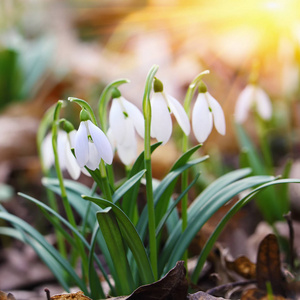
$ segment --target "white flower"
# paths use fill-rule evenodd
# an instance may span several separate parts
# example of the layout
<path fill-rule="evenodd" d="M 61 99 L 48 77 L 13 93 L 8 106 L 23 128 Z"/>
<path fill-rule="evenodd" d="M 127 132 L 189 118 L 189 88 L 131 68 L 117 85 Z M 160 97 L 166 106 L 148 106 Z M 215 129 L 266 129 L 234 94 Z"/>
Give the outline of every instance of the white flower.
<path fill-rule="evenodd" d="M 151 137 L 155 138 L 160 141 L 164 144 L 170 139 L 172 132 L 172 124 L 171 113 L 173 113 L 177 121 L 182 129 L 187 136 L 190 132 L 190 125 L 188 117 L 184 109 L 178 100 L 167 94 L 163 92 L 154 92 L 154 93 L 150 101 L 151 103 Z"/>
<path fill-rule="evenodd" d="M 144 119 L 142 114 L 138 108 L 134 105 L 121 96 L 112 100 L 112 103 L 109 116 L 109 123 L 110 127 L 108 132 L 108 136 L 113 145 L 116 147 L 119 156 L 122 162 L 126 165 L 131 164 L 135 159 L 137 155 L 137 142 L 135 129 L 141 137 L 144 137 Z"/>
<path fill-rule="evenodd" d="M 216 129 L 221 135 L 225 135 L 226 129 L 225 119 L 223 111 L 220 105 L 215 98 L 211 96 L 209 92 L 207 92 L 206 87 L 203 91 L 198 94 L 193 110 L 192 115 L 192 126 L 194 134 L 196 138 L 199 143 L 203 143 L 208 137 L 212 130 L 214 124 Z"/>
<path fill-rule="evenodd" d="M 246 120 L 249 111 L 252 106 L 255 106 L 260 116 L 265 120 L 271 119 L 272 114 L 272 108 L 271 101 L 269 97 L 263 89 L 256 85 L 252 84 L 248 84 L 240 94 L 237 100 L 235 108 L 235 119 L 237 123 L 242 123 Z"/>
<path fill-rule="evenodd" d="M 71 177 L 75 180 L 79 178 L 81 170 L 71 150 L 74 139 L 76 133 L 75 129 L 68 134 L 64 130 L 59 130 L 57 138 L 57 148 L 59 163 L 61 170 L 67 170 Z M 48 169 L 54 165 L 54 154 L 52 144 L 52 134 L 50 131 L 45 138 L 42 143 L 41 149 L 41 153 L 44 166 Z"/>
<path fill-rule="evenodd" d="M 102 158 L 106 164 L 111 164 L 113 159 L 113 153 L 111 145 L 108 139 L 101 129 L 94 124 L 89 120 L 85 121 L 81 121 L 80 125 L 75 137 L 74 149 L 76 158 L 79 165 L 81 167 L 87 166 L 89 169 L 94 170 L 98 168 Z"/>

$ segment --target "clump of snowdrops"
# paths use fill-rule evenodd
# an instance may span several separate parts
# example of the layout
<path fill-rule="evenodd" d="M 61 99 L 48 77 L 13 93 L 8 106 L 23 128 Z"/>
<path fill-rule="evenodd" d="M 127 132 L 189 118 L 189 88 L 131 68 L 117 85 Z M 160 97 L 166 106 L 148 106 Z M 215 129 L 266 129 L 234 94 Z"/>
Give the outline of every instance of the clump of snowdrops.
<path fill-rule="evenodd" d="M 121 95 L 118 86 L 129 82 L 123 79 L 112 82 L 102 91 L 97 111 L 93 111 L 87 101 L 71 97 L 66 101 L 60 101 L 47 112 L 41 124 L 38 135 L 38 144 L 45 176 L 42 180 L 48 195 L 47 201 L 41 201 L 20 192 L 21 196 L 36 204 L 44 215 L 54 226 L 58 246 L 53 246 L 33 227 L 18 217 L 11 214 L 1 206 L 0 218 L 9 222 L 13 227 L 0 227 L 0 233 L 18 239 L 31 246 L 53 273 L 63 288 L 68 292 L 71 286 L 76 285 L 87 295 L 94 299 L 105 298 L 104 281 L 108 284 L 110 295 L 127 295 L 133 292 L 138 286 L 151 283 L 161 278 L 180 260 L 188 260 L 187 249 L 198 231 L 219 208 L 241 193 L 247 191 L 231 208 L 218 225 L 199 255 L 197 265 L 193 271 L 191 280 L 196 282 L 206 259 L 220 233 L 230 218 L 259 192 L 269 186 L 281 183 L 300 182 L 299 180 L 281 179 L 268 175 L 251 176 L 251 168 L 245 168 L 232 171 L 220 177 L 208 186 L 188 205 L 188 192 L 196 184 L 201 171 L 201 163 L 209 159 L 207 155 L 198 157 L 198 150 L 208 137 L 214 126 L 219 133 L 224 135 L 226 130 L 224 114 L 220 104 L 208 91 L 202 79 L 210 72 L 204 71 L 193 80 L 188 89 L 183 104 L 165 92 L 163 84 L 156 76 L 159 67 L 155 65 L 150 70 L 146 79 L 141 111 Z M 172 123 L 171 114 L 173 114 L 182 130 L 182 154 L 162 180 L 155 180 L 152 175 L 151 156 L 155 149 L 167 143 L 172 134 Z M 79 105 L 81 110 L 79 117 L 79 126 L 77 131 L 71 122 L 61 117 L 62 111 L 70 105 Z M 117 152 L 126 169 L 126 179 L 116 182 L 112 166 L 115 152 Z M 138 195 L 141 185 L 145 185 L 147 202 L 142 210 L 138 209 Z M 88 187 L 77 181 L 81 173 L 93 178 L 94 185 Z M 191 128 L 199 144 L 189 149 L 189 136 Z M 137 134 L 144 139 L 144 149 L 142 153 L 137 153 Z M 181 184 L 181 193 L 174 199 L 174 190 L 180 178 Z M 65 210 L 66 219 L 59 213 L 57 201 L 61 201 Z M 189 181 L 188 171 L 192 168 L 197 171 L 193 178 Z M 65 179 L 63 175 L 65 168 L 72 179 Z M 75 221 L 74 212 L 81 217 L 80 223 Z M 177 205 L 181 201 L 181 215 L 177 210 Z M 80 262 L 81 272 L 77 271 Z M 151 144 L 154 138 L 158 141 Z M 100 253 L 105 260 L 99 258 Z"/>

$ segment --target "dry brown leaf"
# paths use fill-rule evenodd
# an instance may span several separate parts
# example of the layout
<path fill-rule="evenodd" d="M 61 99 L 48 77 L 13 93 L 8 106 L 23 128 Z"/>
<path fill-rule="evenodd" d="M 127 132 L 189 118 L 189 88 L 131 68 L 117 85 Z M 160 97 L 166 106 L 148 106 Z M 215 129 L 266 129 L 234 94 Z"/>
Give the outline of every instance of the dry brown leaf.
<path fill-rule="evenodd" d="M 0 300 L 16 300 L 14 296 L 10 293 L 6 293 L 2 291 L 0 291 Z"/>
<path fill-rule="evenodd" d="M 81 291 L 79 291 L 75 293 L 70 293 L 60 294 L 52 296 L 49 299 L 49 294 L 50 294 L 48 290 L 45 290 L 47 294 L 48 299 L 53 300 L 72 300 L 70 299 L 77 300 L 90 300 L 92 299 L 84 295 L 85 294 Z"/>
<path fill-rule="evenodd" d="M 174 268 L 169 271 L 162 279 L 151 284 L 145 285 L 138 288 L 129 296 L 122 297 L 110 298 L 110 300 L 186 300 L 188 292 L 188 283 L 186 277 L 186 272 L 183 261 L 179 261 Z"/>
<path fill-rule="evenodd" d="M 248 258 L 244 256 L 241 256 L 232 262 L 226 260 L 226 267 L 230 270 L 231 270 L 235 272 L 241 276 L 247 279 L 252 279 L 256 278 L 256 264 L 252 263 Z"/>
<path fill-rule="evenodd" d="M 259 247 L 257 259 L 256 273 L 257 283 L 258 288 L 266 292 L 266 283 L 270 282 L 272 289 L 273 293 L 277 295 L 286 296 L 286 289 L 285 280 L 282 274 L 281 269 L 280 255 L 279 248 L 276 236 L 273 234 L 269 234 L 264 238 Z"/>

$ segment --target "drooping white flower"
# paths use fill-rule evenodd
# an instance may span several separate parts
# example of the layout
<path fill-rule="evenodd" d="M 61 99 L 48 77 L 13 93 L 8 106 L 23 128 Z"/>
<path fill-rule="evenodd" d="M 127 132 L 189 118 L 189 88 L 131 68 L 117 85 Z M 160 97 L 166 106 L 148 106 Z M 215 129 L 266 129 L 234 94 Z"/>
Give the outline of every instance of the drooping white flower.
<path fill-rule="evenodd" d="M 160 141 L 164 144 L 170 139 L 172 132 L 172 124 L 171 113 L 173 113 L 178 123 L 186 135 L 189 135 L 190 131 L 190 125 L 188 117 L 183 107 L 180 102 L 173 97 L 163 92 L 163 85 L 159 80 L 155 78 L 154 85 L 154 93 L 150 100 L 151 106 L 151 137 L 155 138 Z"/>
<path fill-rule="evenodd" d="M 94 170 L 98 168 L 100 163 L 101 159 L 107 164 L 111 164 L 113 159 L 113 153 L 111 145 L 107 137 L 101 129 L 94 124 L 89 120 L 85 120 L 80 123 L 77 133 L 76 132 L 74 147 L 76 159 L 80 167 L 87 166 L 89 169 Z"/>
<path fill-rule="evenodd" d="M 226 126 L 224 114 L 222 108 L 218 102 L 207 90 L 205 85 L 202 81 L 199 87 L 199 93 L 195 102 L 192 114 L 192 126 L 194 134 L 196 138 L 199 143 L 203 143 L 208 137 L 211 132 L 214 124 L 216 129 L 221 135 L 225 135 L 226 131 Z"/>
<path fill-rule="evenodd" d="M 253 84 L 248 84 L 243 90 L 240 94 L 237 100 L 235 108 L 235 121 L 238 123 L 243 123 L 247 118 L 250 109 L 254 106 L 261 117 L 265 120 L 271 119 L 272 113 L 272 107 L 270 98 L 264 90 L 258 86 Z"/>
<path fill-rule="evenodd" d="M 59 130 L 57 137 L 57 148 L 59 163 L 61 170 L 67 170 L 71 177 L 75 180 L 79 178 L 81 170 L 71 150 L 72 146 L 71 147 L 76 131 L 74 130 L 67 134 L 64 130 Z M 52 134 L 50 131 L 46 136 L 42 143 L 41 149 L 41 153 L 44 166 L 48 169 L 54 165 L 55 161 L 53 149 L 52 144 Z"/>
<path fill-rule="evenodd" d="M 111 107 L 109 115 L 109 126 L 108 136 L 113 145 L 116 147 L 119 156 L 122 162 L 126 165 L 131 164 L 135 159 L 137 155 L 137 142 L 135 130 L 140 136 L 144 138 L 144 119 L 142 114 L 138 108 L 134 105 L 121 96 L 121 94 L 117 94 L 117 97 L 113 98 Z"/>

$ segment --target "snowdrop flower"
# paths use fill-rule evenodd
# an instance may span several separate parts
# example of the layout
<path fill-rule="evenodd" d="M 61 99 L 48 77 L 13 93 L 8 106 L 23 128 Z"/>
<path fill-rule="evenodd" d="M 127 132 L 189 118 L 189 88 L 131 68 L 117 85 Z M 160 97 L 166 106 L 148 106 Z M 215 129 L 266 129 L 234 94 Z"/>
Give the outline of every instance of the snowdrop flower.
<path fill-rule="evenodd" d="M 196 138 L 199 143 L 203 143 L 208 137 L 212 130 L 214 124 L 215 128 L 221 135 L 225 135 L 226 129 L 225 119 L 223 111 L 220 105 L 215 98 L 214 99 L 208 91 L 207 93 L 207 87 L 202 81 L 199 86 L 199 93 L 195 102 L 192 114 L 192 126 L 194 134 Z"/>
<path fill-rule="evenodd" d="M 255 106 L 260 116 L 265 120 L 271 119 L 272 114 L 272 110 L 271 101 L 269 97 L 263 89 L 258 86 L 254 84 L 248 84 L 240 94 L 237 100 L 235 108 L 235 119 L 237 123 L 242 123 L 246 120 L 249 111 L 252 106 Z"/>
<path fill-rule="evenodd" d="M 154 93 L 150 101 L 151 105 L 151 137 L 155 138 L 160 141 L 164 144 L 170 139 L 172 132 L 172 124 L 171 113 L 173 113 L 178 123 L 186 135 L 189 135 L 190 131 L 190 125 L 188 117 L 184 109 L 178 100 L 167 94 L 163 93 L 163 84 L 155 77 L 154 84 Z"/>
<path fill-rule="evenodd" d="M 79 178 L 81 170 L 71 150 L 72 146 L 71 146 L 74 141 L 74 136 L 75 138 L 76 131 L 74 130 L 68 133 L 59 129 L 57 139 L 57 145 L 58 157 L 61 170 L 67 170 L 71 177 L 75 180 Z M 55 160 L 54 155 L 52 144 L 52 131 L 46 135 L 46 136 L 42 143 L 41 150 L 42 159 L 44 166 L 48 169 L 55 164 Z"/>
<path fill-rule="evenodd" d="M 107 137 L 102 130 L 93 123 L 89 119 L 88 113 L 84 110 L 82 110 L 80 119 L 82 120 L 80 124 L 77 132 L 75 137 L 74 146 L 75 153 L 76 159 L 78 163 L 81 168 L 85 166 L 92 170 L 98 169 L 101 159 L 107 164 L 111 164 L 113 159 L 113 153 L 111 145 Z"/>
<path fill-rule="evenodd" d="M 109 124 L 108 137 L 112 143 L 116 148 L 121 161 L 126 165 L 131 164 L 135 159 L 137 155 L 137 142 L 135 130 L 140 136 L 144 138 L 144 119 L 142 114 L 138 108 L 134 105 L 121 96 L 119 90 L 115 89 L 113 93 L 113 98 L 111 107 L 109 115 Z"/>

